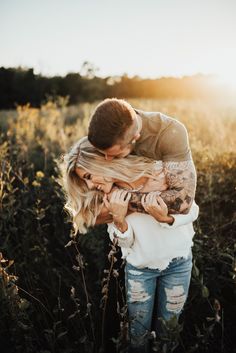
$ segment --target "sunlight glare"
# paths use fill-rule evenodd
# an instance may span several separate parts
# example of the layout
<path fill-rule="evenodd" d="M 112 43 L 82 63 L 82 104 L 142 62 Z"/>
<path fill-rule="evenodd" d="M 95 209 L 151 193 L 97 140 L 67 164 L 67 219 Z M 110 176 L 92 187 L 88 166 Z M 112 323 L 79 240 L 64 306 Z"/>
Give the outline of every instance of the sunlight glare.
<path fill-rule="evenodd" d="M 228 68 L 220 73 L 219 73 L 218 77 L 219 83 L 227 86 L 231 89 L 236 90 L 236 72 L 234 67 L 233 69 L 230 67 Z"/>

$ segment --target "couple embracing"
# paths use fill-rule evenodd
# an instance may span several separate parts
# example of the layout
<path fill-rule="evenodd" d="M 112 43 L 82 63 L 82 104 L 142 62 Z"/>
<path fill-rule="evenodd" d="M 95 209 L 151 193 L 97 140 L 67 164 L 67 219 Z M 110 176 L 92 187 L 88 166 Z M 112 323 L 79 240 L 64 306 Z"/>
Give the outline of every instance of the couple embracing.
<path fill-rule="evenodd" d="M 190 282 L 192 263 L 192 239 L 194 235 L 193 222 L 198 216 L 198 207 L 194 201 L 196 186 L 196 173 L 190 150 L 186 128 L 178 121 L 159 112 L 145 112 L 135 109 L 126 101 L 114 98 L 104 100 L 96 108 L 90 120 L 88 135 L 77 142 L 65 156 L 63 167 L 63 178 L 67 201 L 65 206 L 72 218 L 75 232 L 86 233 L 88 227 L 107 222 L 109 235 L 112 241 L 116 237 L 126 263 L 125 270 L 126 296 L 129 318 L 130 352 L 149 352 L 148 340 L 150 331 L 155 331 L 158 338 L 163 332 L 163 322 L 171 320 L 174 316 L 178 318 L 186 301 Z"/>

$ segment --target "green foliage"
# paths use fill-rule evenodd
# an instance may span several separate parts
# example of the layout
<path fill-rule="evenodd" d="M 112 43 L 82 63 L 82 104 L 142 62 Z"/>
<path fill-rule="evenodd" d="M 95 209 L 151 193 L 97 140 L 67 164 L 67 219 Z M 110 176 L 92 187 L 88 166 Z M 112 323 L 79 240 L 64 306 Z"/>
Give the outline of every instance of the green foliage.
<path fill-rule="evenodd" d="M 105 225 L 90 230 L 87 235 L 72 236 L 70 223 L 63 209 L 63 195 L 58 179 L 58 171 L 56 161 L 76 139 L 86 134 L 88 119 L 94 107 L 91 103 L 67 107 L 68 100 L 59 98 L 55 101 L 49 101 L 37 109 L 29 106 L 18 107 L 15 112 L 3 112 L 0 116 L 0 180 L 0 219 L 1 275 L 0 280 L 1 312 L 0 335 L 2 352 L 56 352 L 125 352 L 127 344 L 127 308 L 125 304 L 123 267 L 119 252 L 115 244 L 109 244 Z M 200 216 L 195 226 L 193 273 L 188 301 L 180 323 L 175 322 L 165 323 L 167 334 L 161 342 L 150 333 L 154 351 L 197 352 L 201 353 L 234 352 L 235 342 L 236 293 L 235 288 L 236 273 L 235 210 L 236 150 L 234 133 L 236 126 L 235 109 L 204 106 L 198 102 L 180 101 L 138 101 L 130 102 L 136 107 L 152 111 L 162 111 L 172 116 L 179 116 L 189 131 L 192 150 L 198 174 L 197 201 L 200 207 Z M 72 81 L 78 78 L 70 77 Z"/>

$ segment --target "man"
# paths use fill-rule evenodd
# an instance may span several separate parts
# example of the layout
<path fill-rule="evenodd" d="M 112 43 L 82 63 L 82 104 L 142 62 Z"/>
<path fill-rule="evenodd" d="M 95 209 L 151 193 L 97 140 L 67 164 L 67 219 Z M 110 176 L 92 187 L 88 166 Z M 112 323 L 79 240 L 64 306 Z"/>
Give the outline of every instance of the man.
<path fill-rule="evenodd" d="M 102 153 L 106 159 L 126 157 L 130 153 L 140 155 L 154 159 L 163 161 L 166 178 L 168 186 L 167 190 L 162 192 L 161 196 L 172 213 L 188 213 L 195 195 L 196 185 L 196 173 L 190 150 L 187 131 L 184 125 L 178 121 L 159 112 L 145 112 L 135 109 L 126 101 L 114 98 L 106 99 L 99 104 L 92 115 L 89 126 L 88 137 L 89 141 Z M 106 222 L 105 215 L 101 215 L 97 223 L 102 223 Z"/>

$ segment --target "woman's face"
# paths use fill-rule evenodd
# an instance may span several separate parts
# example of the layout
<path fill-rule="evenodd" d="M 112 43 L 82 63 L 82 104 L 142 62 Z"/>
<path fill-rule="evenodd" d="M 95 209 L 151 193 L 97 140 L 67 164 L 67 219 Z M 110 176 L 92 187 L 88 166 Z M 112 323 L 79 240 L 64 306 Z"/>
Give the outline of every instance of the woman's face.
<path fill-rule="evenodd" d="M 105 193 L 109 193 L 111 190 L 113 185 L 113 181 L 108 181 L 103 177 L 94 175 L 88 172 L 82 168 L 78 167 L 76 167 L 75 171 L 77 172 L 76 173 L 87 185 L 90 190 L 96 189 L 104 192 Z"/>

